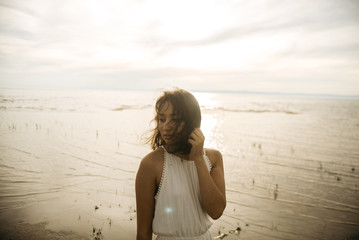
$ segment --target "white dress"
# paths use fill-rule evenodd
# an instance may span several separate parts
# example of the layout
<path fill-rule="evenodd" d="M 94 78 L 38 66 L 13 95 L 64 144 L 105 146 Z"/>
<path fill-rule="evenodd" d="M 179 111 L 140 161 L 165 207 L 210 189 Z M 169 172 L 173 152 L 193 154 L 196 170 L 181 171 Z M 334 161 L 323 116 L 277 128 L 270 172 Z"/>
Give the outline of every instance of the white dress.
<path fill-rule="evenodd" d="M 194 161 L 183 160 L 179 157 L 169 153 L 164 148 L 164 163 L 160 185 L 155 197 L 155 210 L 153 222 L 153 233 L 157 235 L 157 240 L 211 240 L 212 238 L 209 229 L 212 224 L 207 213 L 202 209 L 198 175 Z M 211 163 L 204 152 L 203 158 L 209 171 L 211 171 Z"/>

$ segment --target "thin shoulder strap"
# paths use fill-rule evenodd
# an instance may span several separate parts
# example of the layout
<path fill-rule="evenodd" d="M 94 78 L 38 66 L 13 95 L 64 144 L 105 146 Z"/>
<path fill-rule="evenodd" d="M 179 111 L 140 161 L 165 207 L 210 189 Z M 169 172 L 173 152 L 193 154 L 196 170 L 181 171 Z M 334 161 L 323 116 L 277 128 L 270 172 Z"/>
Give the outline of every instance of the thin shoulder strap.
<path fill-rule="evenodd" d="M 206 153 L 206 149 L 204 147 L 203 152 L 203 156 L 206 164 L 209 170 L 210 172 L 212 168 L 212 165 Z"/>
<path fill-rule="evenodd" d="M 164 159 L 162 173 L 160 183 L 158 189 L 154 198 L 157 200 L 158 197 L 160 193 L 163 183 L 165 175 L 165 174 L 167 163 L 168 154 L 166 150 L 163 146 L 161 146 L 164 150 Z"/>

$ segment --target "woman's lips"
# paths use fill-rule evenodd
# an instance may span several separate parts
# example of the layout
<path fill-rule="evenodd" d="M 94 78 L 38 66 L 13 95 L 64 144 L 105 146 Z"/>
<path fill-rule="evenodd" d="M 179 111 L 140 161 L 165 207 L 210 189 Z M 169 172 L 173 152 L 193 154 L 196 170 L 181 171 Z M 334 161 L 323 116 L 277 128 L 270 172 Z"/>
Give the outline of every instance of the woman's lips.
<path fill-rule="evenodd" d="M 163 137 L 165 140 L 169 140 L 173 138 L 173 135 L 165 134 L 164 133 Z"/>

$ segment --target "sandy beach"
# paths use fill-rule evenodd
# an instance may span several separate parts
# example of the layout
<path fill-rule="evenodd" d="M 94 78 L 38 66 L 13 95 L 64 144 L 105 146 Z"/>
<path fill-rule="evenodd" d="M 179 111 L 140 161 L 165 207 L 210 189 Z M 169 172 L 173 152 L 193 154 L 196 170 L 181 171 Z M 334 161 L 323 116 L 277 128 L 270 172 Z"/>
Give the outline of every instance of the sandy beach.
<path fill-rule="evenodd" d="M 150 129 L 150 121 L 153 117 L 153 104 L 158 93 L 149 92 L 81 91 L 55 91 L 11 90 L 1 89 L 0 94 L 0 221 L 0 239 L 96 239 L 135 239 L 136 225 L 136 213 L 134 183 L 137 169 L 141 160 L 151 149 L 143 143 L 143 134 Z M 214 237 L 221 236 L 226 239 L 359 239 L 359 136 L 359 100 L 287 96 L 198 93 L 197 97 L 202 108 L 203 120 L 202 129 L 206 136 L 206 147 L 219 149 L 224 156 L 227 192 L 227 205 L 224 215 L 218 220 L 213 222 L 211 232 Z"/>

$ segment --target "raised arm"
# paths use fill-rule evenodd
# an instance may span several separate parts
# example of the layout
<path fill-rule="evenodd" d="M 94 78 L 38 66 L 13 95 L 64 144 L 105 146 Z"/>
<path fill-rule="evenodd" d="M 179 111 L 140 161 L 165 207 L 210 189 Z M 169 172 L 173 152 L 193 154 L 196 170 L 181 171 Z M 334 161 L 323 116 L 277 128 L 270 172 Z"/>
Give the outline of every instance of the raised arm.
<path fill-rule="evenodd" d="M 155 203 L 154 197 L 156 189 L 156 173 L 153 162 L 149 156 L 146 156 L 141 162 L 137 173 L 135 186 L 136 190 L 137 222 L 137 240 L 152 240 L 152 223 L 154 215 Z"/>
<path fill-rule="evenodd" d="M 208 213 L 210 217 L 214 219 L 218 219 L 222 215 L 224 210 L 226 206 L 226 200 L 225 185 L 224 174 L 223 161 L 221 153 L 217 150 L 213 150 L 207 151 L 207 155 L 211 161 L 212 165 L 212 169 L 210 174 L 205 163 L 203 159 L 203 151 L 204 137 L 200 129 L 196 128 L 190 136 L 189 142 L 192 146 L 190 158 L 194 160 L 196 165 L 199 180 L 202 203 L 204 210 Z"/>

